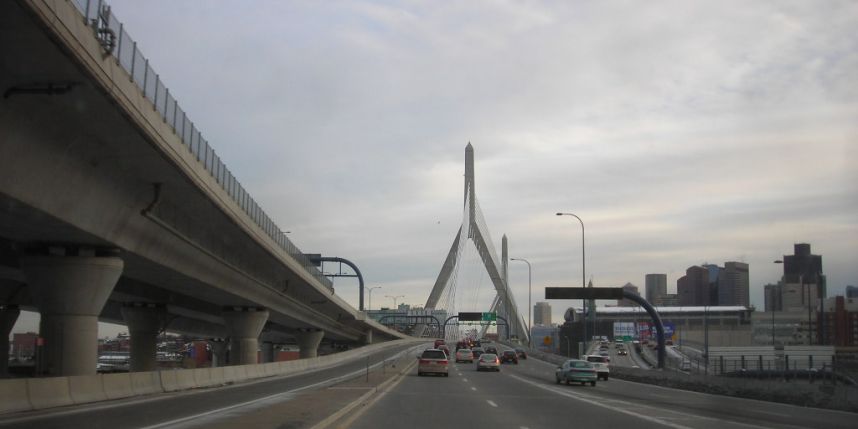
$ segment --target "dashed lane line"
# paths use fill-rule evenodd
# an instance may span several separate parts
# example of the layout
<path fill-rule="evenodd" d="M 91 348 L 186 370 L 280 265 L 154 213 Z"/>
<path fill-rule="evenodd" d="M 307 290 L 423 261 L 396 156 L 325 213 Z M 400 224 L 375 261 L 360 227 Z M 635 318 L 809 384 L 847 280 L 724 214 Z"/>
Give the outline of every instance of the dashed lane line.
<path fill-rule="evenodd" d="M 493 407 L 497 408 L 499 406 L 496 403 L 491 400 L 486 400 L 488 404 L 492 406 Z"/>

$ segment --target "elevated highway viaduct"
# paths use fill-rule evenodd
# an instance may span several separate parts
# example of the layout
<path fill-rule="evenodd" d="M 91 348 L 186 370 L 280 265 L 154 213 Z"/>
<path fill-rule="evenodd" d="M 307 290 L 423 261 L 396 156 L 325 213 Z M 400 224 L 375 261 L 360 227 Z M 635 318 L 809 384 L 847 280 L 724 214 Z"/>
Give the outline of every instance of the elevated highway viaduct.
<path fill-rule="evenodd" d="M 4 344 L 20 309 L 41 313 L 40 332 L 46 352 L 43 375 L 86 375 L 96 371 L 97 320 L 127 324 L 132 335 L 132 368 L 147 371 L 155 364 L 155 336 L 163 329 L 201 336 L 229 338 L 231 364 L 255 363 L 259 338 L 268 343 L 295 342 L 301 347 L 301 356 L 314 356 L 321 341 L 368 343 L 404 337 L 368 319 L 336 294 L 331 284 L 285 236 L 223 164 L 142 56 L 111 14 L 85 1 L 16 0 L 0 3 L 0 199 L 0 309 Z"/>

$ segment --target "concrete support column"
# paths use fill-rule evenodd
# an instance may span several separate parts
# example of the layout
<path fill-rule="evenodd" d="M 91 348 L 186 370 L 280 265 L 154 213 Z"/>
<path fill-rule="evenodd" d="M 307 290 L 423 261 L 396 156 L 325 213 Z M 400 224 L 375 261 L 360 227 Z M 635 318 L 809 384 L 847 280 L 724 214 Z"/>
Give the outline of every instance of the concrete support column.
<path fill-rule="evenodd" d="M 16 305 L 0 305 L 0 336 L 2 336 L 0 339 L 0 378 L 4 378 L 8 376 L 8 358 L 10 346 L 9 345 L 9 335 L 20 313 L 20 308 Z"/>
<path fill-rule="evenodd" d="M 229 343 L 225 340 L 221 338 L 216 338 L 214 339 L 209 339 L 208 341 L 210 346 L 212 350 L 212 367 L 219 367 L 226 366 L 227 362 L 226 357 Z"/>
<path fill-rule="evenodd" d="M 120 258 L 112 256 L 95 256 L 95 251 L 81 253 L 89 253 L 93 256 L 31 256 L 22 258 L 20 264 L 28 282 L 30 293 L 41 315 L 40 335 L 44 340 L 44 365 L 46 376 L 96 375 L 98 322 L 97 318 L 120 276 L 124 265 Z"/>
<path fill-rule="evenodd" d="M 121 312 L 129 330 L 130 338 L 130 355 L 131 359 L 130 370 L 134 372 L 153 371 L 157 370 L 157 336 L 166 323 L 166 308 L 165 304 L 145 303 L 135 303 L 124 303 Z"/>
<path fill-rule="evenodd" d="M 274 362 L 274 343 L 269 341 L 263 341 L 261 349 L 261 363 L 267 363 Z"/>
<path fill-rule="evenodd" d="M 368 345 L 372 344 L 373 340 L 373 332 L 372 328 L 368 328 L 364 336 L 364 345 Z"/>
<path fill-rule="evenodd" d="M 269 311 L 262 307 L 224 307 L 223 314 L 230 337 L 230 365 L 258 364 L 257 354 L 258 350 L 258 338 L 268 318 Z"/>
<path fill-rule="evenodd" d="M 318 356 L 318 348 L 324 336 L 324 331 L 317 330 L 300 331 L 296 336 L 299 349 L 299 358 L 310 358 Z"/>

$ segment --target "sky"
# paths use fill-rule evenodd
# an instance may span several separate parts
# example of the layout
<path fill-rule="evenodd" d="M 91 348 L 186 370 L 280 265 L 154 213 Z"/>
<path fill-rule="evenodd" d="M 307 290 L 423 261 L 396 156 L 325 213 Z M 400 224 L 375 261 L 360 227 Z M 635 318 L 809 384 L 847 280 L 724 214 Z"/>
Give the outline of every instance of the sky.
<path fill-rule="evenodd" d="M 581 285 L 581 227 L 574 218 L 554 216 L 557 211 L 576 213 L 586 226 L 586 275 L 597 286 L 643 285 L 646 273 L 667 273 L 669 293 L 689 265 L 730 261 L 749 262 L 751 302 L 762 308 L 762 285 L 779 280 L 783 267 L 771 262 L 793 252 L 793 243 L 810 242 L 814 254 L 821 254 L 831 296 L 858 282 L 858 168 L 858 3 L 851 1 L 655 1 L 552 1 L 382 2 L 352 1 L 110 1 L 113 11 L 192 120 L 242 184 L 303 252 L 344 257 L 356 263 L 374 292 L 373 307 L 400 302 L 424 304 L 462 219 L 464 146 L 473 143 L 476 162 L 476 193 L 495 245 L 508 236 L 511 257 L 528 259 L 532 264 L 533 302 L 540 301 L 543 287 Z M 490 285 L 478 269 L 462 264 L 459 309 L 488 307 L 490 299 L 477 297 Z M 527 265 L 511 262 L 510 281 L 518 304 L 527 303 Z M 357 305 L 357 285 L 353 279 L 337 279 L 336 292 Z M 551 302 L 555 322 L 573 302 Z"/>

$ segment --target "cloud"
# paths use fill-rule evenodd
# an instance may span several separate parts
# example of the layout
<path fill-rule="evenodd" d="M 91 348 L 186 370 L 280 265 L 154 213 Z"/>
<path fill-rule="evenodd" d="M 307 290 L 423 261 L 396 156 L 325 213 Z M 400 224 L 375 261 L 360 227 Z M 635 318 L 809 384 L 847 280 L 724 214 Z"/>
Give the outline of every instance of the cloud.
<path fill-rule="evenodd" d="M 858 270 L 847 260 L 858 251 L 856 150 L 858 134 L 858 5 L 847 2 L 753 2 L 701 3 L 678 1 L 642 4 L 634 2 L 348 2 L 258 2 L 238 8 L 234 2 L 112 2 L 114 11 L 199 128 L 243 184 L 303 250 L 345 257 L 358 263 L 370 283 L 384 286 L 385 294 L 407 294 L 406 303 L 424 302 L 462 218 L 462 150 L 469 140 L 476 148 L 477 192 L 495 244 L 506 231 L 514 254 L 534 261 L 534 279 L 544 285 L 580 281 L 579 226 L 553 214 L 568 209 L 584 217 L 588 230 L 588 270 L 600 285 L 639 284 L 648 272 L 668 272 L 671 285 L 688 265 L 745 257 L 751 264 L 752 299 L 760 304 L 762 285 L 778 278 L 770 259 L 790 251 L 793 241 L 809 241 L 824 258 L 832 290 L 858 282 Z M 522 266 L 513 273 L 519 303 L 527 300 L 520 288 Z M 348 280 L 337 280 L 338 289 L 350 300 Z M 564 311 L 555 304 L 555 320 Z"/>

